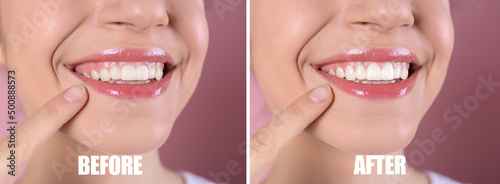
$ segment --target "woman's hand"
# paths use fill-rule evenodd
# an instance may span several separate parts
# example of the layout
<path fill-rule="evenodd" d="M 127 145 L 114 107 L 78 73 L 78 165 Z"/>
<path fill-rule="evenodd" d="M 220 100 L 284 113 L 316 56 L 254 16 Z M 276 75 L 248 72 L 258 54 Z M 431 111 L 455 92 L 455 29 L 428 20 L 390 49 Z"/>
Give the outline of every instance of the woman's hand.
<path fill-rule="evenodd" d="M 22 124 L 15 129 L 15 164 L 16 176 L 27 166 L 33 155 L 45 141 L 54 134 L 82 108 L 86 104 L 88 97 L 86 90 L 81 84 L 70 88 L 61 93 L 52 99 L 30 117 Z M 16 177 L 8 174 L 11 168 L 5 167 L 11 163 L 7 160 L 11 155 L 10 151 L 13 149 L 7 146 L 10 139 L 9 135 L 0 142 L 0 183 L 13 183 Z"/>
<path fill-rule="evenodd" d="M 312 122 L 320 115 L 332 104 L 333 98 L 333 93 L 331 89 L 328 85 L 322 85 L 308 92 L 300 97 L 275 117 L 267 124 L 251 137 L 250 144 L 250 179 L 252 184 L 258 183 L 273 164 L 285 146 L 296 137 Z"/>

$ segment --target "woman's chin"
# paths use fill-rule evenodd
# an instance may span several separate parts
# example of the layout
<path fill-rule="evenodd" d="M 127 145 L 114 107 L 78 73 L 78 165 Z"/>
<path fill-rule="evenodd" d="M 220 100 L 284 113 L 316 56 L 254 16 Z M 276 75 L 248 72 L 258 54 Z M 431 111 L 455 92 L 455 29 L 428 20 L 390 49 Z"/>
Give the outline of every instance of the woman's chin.
<path fill-rule="evenodd" d="M 122 108 L 117 107 L 114 111 L 106 110 L 99 111 L 94 108 L 85 108 L 70 121 L 60 129 L 64 133 L 74 140 L 83 144 L 90 149 L 102 152 L 114 154 L 140 154 L 148 152 L 158 148 L 165 142 L 169 135 L 176 117 L 166 109 L 160 113 L 161 110 L 144 111 L 144 108 L 141 109 L 141 105 L 126 105 L 122 104 Z"/>
<path fill-rule="evenodd" d="M 402 149 L 408 145 L 414 137 L 417 127 L 412 125 L 409 123 L 394 123 L 386 121 L 380 122 L 373 121 L 370 123 L 377 123 L 381 124 L 380 127 L 370 128 L 368 126 L 361 128 L 355 124 L 360 124 L 355 122 L 342 125 L 320 126 L 312 126 L 308 128 L 308 132 L 312 133 L 316 138 L 326 143 L 335 148 L 348 152 L 359 154 L 383 154 L 392 153 Z M 327 124 L 327 122 L 320 121 L 319 123 Z"/>
<path fill-rule="evenodd" d="M 308 127 L 307 131 L 315 137 L 337 149 L 358 154 L 386 154 L 395 152 L 404 148 L 411 142 L 417 130 L 421 117 L 417 111 L 418 107 L 410 107 L 402 109 L 397 109 L 391 108 L 396 104 L 389 104 L 376 107 L 371 106 L 344 106 L 334 105 L 323 114 L 318 120 L 314 122 Z M 337 98 L 336 103 L 341 104 L 340 98 Z M 403 103 L 404 101 L 395 101 L 394 103 Z"/>

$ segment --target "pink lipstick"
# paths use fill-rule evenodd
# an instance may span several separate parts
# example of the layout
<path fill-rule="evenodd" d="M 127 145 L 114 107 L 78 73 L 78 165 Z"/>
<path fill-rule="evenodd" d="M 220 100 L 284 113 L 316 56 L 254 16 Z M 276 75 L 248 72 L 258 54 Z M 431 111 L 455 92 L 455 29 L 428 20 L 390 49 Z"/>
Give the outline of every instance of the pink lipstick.
<path fill-rule="evenodd" d="M 370 99 L 392 99 L 404 96 L 411 92 L 415 85 L 421 64 L 416 55 L 409 50 L 404 48 L 381 49 L 369 48 L 358 49 L 350 50 L 312 63 L 312 66 L 325 78 L 332 84 L 349 94 Z"/>
<path fill-rule="evenodd" d="M 167 89 L 170 83 L 171 77 L 176 65 L 172 57 L 164 50 L 157 48 L 147 48 L 143 49 L 133 48 L 113 48 L 104 50 L 91 54 L 79 59 L 71 61 L 65 64 L 68 69 L 83 82 L 95 90 L 103 94 L 124 99 L 137 99 L 153 97 L 163 94 Z"/>

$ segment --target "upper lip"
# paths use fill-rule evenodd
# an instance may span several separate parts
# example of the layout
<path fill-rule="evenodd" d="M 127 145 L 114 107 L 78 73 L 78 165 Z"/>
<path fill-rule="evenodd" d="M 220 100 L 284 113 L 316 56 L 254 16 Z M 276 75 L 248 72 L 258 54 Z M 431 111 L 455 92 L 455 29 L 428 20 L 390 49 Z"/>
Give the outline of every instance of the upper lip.
<path fill-rule="evenodd" d="M 312 67 L 314 67 L 320 75 L 327 79 L 330 83 L 344 91 L 344 92 L 352 95 L 370 99 L 392 99 L 409 94 L 416 83 L 416 78 L 418 74 L 418 70 L 422 65 L 421 61 L 417 57 L 417 56 L 409 50 L 404 48 L 364 48 L 360 49 L 348 50 L 338 54 L 319 60 L 311 62 Z M 345 80 L 337 76 L 334 76 L 323 71 L 321 67 L 326 67 L 331 64 L 346 62 L 349 64 L 358 64 L 348 62 L 402 62 L 409 63 L 408 78 L 393 83 L 380 85 L 376 84 L 364 84 Z"/>
<path fill-rule="evenodd" d="M 323 66 L 328 64 L 344 62 L 357 62 L 355 61 L 364 62 L 407 62 L 411 64 L 416 68 L 418 68 L 423 64 L 414 53 L 409 50 L 405 48 L 362 48 L 349 50 L 343 52 L 326 58 L 311 62 L 311 64 L 315 69 L 319 69 Z"/>
<path fill-rule="evenodd" d="M 113 61 L 120 62 L 157 62 L 166 63 L 168 69 L 177 65 L 171 55 L 164 50 L 159 48 L 113 48 L 102 50 L 75 60 L 69 61 L 63 65 L 72 70 L 79 64 L 90 62 L 109 62 Z"/>

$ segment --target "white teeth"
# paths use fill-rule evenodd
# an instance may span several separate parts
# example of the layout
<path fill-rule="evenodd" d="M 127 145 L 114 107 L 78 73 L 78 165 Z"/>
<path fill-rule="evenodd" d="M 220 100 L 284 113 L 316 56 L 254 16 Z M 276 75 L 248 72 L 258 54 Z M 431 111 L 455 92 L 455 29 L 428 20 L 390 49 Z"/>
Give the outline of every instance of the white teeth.
<path fill-rule="evenodd" d="M 163 78 L 163 73 L 162 69 L 158 67 L 157 69 L 156 67 L 155 76 L 156 81 L 157 80 L 161 80 L 162 76 Z"/>
<path fill-rule="evenodd" d="M 136 80 L 147 80 L 148 78 L 148 67 L 145 65 L 139 65 L 136 70 L 136 74 L 137 78 Z"/>
<path fill-rule="evenodd" d="M 393 80 L 394 78 L 394 69 L 392 63 L 386 62 L 385 62 L 383 67 L 381 71 L 381 79 L 384 80 Z"/>
<path fill-rule="evenodd" d="M 360 65 L 357 65 L 356 68 L 356 78 L 360 80 L 365 79 L 366 79 L 366 71 L 364 67 Z"/>
<path fill-rule="evenodd" d="M 99 80 L 100 77 L 98 72 L 95 70 L 91 70 L 91 78 L 95 80 Z"/>
<path fill-rule="evenodd" d="M 335 75 L 335 73 L 333 69 L 331 69 L 327 72 L 331 75 Z"/>
<path fill-rule="evenodd" d="M 356 77 L 354 69 L 352 66 L 348 65 L 346 68 L 345 74 L 346 76 L 346 80 L 353 81 L 357 78 Z"/>
<path fill-rule="evenodd" d="M 381 71 L 379 65 L 376 63 L 373 62 L 369 64 L 367 70 L 367 79 L 370 80 L 381 80 Z"/>
<path fill-rule="evenodd" d="M 109 71 L 106 69 L 104 68 L 100 70 L 100 75 L 101 81 L 108 82 L 106 81 L 110 81 L 111 77 L 111 75 Z"/>
<path fill-rule="evenodd" d="M 110 70 L 111 79 L 116 80 L 122 79 L 121 78 L 121 71 L 118 67 L 114 66 L 112 66 Z"/>
<path fill-rule="evenodd" d="M 148 78 L 155 78 L 155 74 L 156 68 L 155 66 L 151 66 L 151 67 L 148 72 Z"/>
<path fill-rule="evenodd" d="M 109 82 L 109 83 L 114 84 L 126 84 L 137 85 L 144 84 L 152 82 L 152 80 L 148 80 L 134 81 L 125 81 L 121 80 L 117 81 L 112 80 L 110 81 Z"/>
<path fill-rule="evenodd" d="M 91 69 L 90 73 L 75 71 L 77 73 L 85 77 L 110 83 L 115 84 L 132 84 L 136 85 L 149 83 L 159 79 L 160 81 L 163 76 L 163 71 L 162 67 L 154 66 L 154 65 L 149 68 L 146 64 L 140 64 L 137 66 L 130 64 L 125 64 L 120 68 L 116 65 L 111 66 L 111 68 Z"/>
<path fill-rule="evenodd" d="M 357 81 L 353 81 L 357 83 L 368 84 L 389 84 L 394 83 L 399 81 L 401 80 L 387 80 L 379 81 L 381 80 L 375 81 L 363 81 L 355 80 Z"/>
<path fill-rule="evenodd" d="M 409 74 L 408 72 L 408 68 L 407 70 L 405 67 L 401 69 L 401 79 L 407 79 Z"/>
<path fill-rule="evenodd" d="M 331 75 L 351 81 L 358 83 L 367 84 L 388 84 L 400 81 L 400 79 L 407 79 L 409 75 L 409 70 L 400 63 L 395 64 L 388 62 L 383 63 L 382 70 L 378 62 L 370 62 L 366 70 L 362 64 L 357 64 L 355 68 L 351 65 L 346 65 L 344 73 L 343 67 L 337 67 L 335 73 L 333 69 L 319 69 L 322 71 Z"/>
<path fill-rule="evenodd" d="M 397 65 L 394 70 L 394 78 L 398 79 L 399 78 L 401 77 L 401 66 L 399 65 Z"/>
<path fill-rule="evenodd" d="M 344 78 L 345 76 L 345 74 L 342 68 L 338 67 L 336 70 L 336 76 L 340 78 Z"/>
<path fill-rule="evenodd" d="M 137 80 L 136 74 L 136 70 L 134 66 L 126 64 L 121 69 L 121 79 L 124 80 Z"/>
<path fill-rule="evenodd" d="M 83 73 L 84 77 L 91 78 L 91 76 L 89 74 L 85 73 Z"/>

